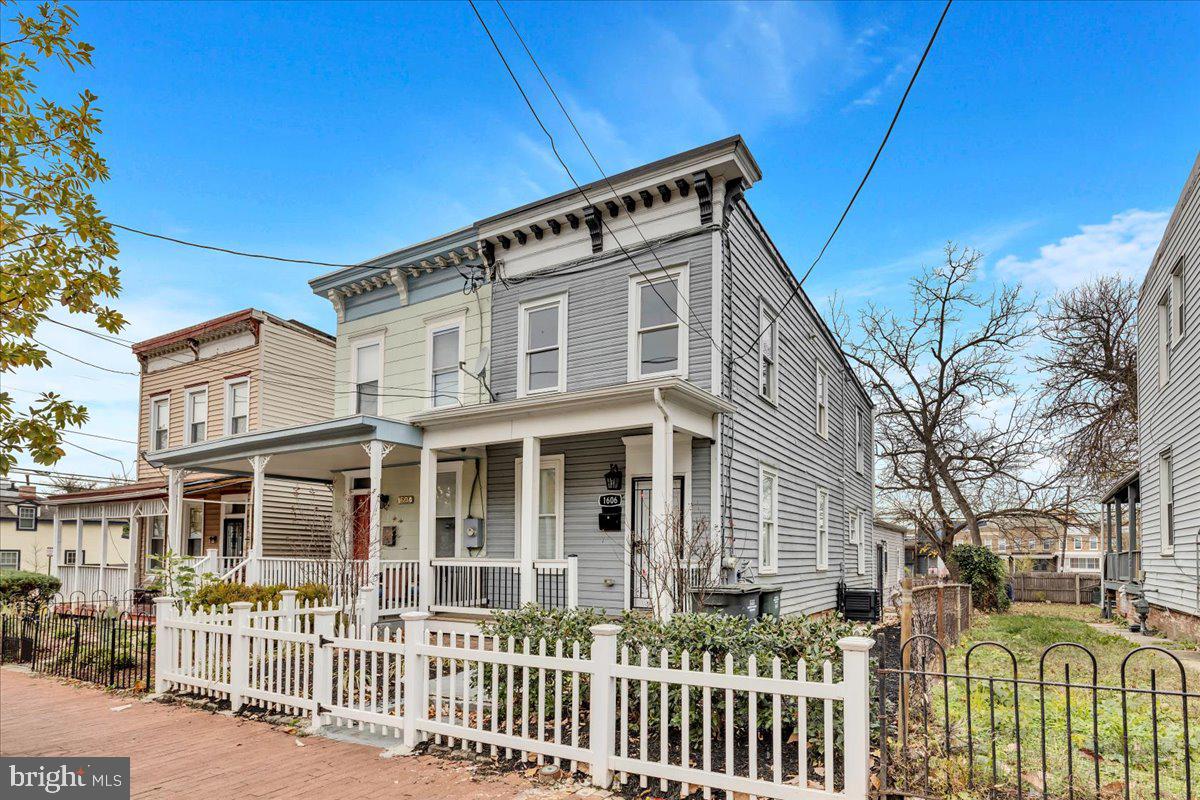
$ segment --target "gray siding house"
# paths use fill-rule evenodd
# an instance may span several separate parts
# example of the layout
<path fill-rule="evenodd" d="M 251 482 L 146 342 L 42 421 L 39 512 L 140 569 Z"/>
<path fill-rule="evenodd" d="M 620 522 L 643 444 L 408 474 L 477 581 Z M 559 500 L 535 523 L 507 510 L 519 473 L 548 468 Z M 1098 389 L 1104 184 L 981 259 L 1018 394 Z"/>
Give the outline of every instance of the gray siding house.
<path fill-rule="evenodd" d="M 1150 606 L 1149 625 L 1155 629 L 1200 639 L 1200 373 L 1200 220 L 1200 156 L 1196 158 L 1141 289 L 1138 304 L 1138 360 L 1140 548 L 1143 593 Z"/>
<path fill-rule="evenodd" d="M 338 314 L 336 419 L 256 437 L 237 448 L 183 448 L 162 458 L 168 466 L 239 471 L 256 456 L 270 456 L 269 475 L 329 483 L 367 575 L 378 576 L 382 611 L 418 607 L 451 614 L 484 611 L 526 603 L 591 606 L 615 613 L 631 608 L 678 609 L 680 596 L 658 585 L 655 566 L 671 562 L 670 530 L 682 530 L 711 545 L 706 562 L 677 565 L 692 583 L 750 583 L 778 589 L 782 613 L 832 610 L 841 584 L 869 589 L 877 585 L 873 523 L 873 420 L 870 400 L 745 198 L 762 173 L 742 139 L 732 136 L 509 211 L 310 282 L 315 294 L 329 298 Z"/>

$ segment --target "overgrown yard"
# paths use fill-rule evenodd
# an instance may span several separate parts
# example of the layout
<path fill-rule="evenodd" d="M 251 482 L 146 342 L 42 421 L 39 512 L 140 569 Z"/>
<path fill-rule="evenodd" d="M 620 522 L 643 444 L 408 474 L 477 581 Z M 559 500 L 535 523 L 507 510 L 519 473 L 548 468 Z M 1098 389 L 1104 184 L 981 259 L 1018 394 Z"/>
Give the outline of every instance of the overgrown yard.
<path fill-rule="evenodd" d="M 1099 621 L 1099 611 L 1090 607 L 1016 603 L 1008 613 L 980 616 L 960 645 L 949 652 L 949 680 L 932 679 L 927 697 L 915 691 L 909 713 L 908 764 L 919 764 L 919 783 L 927 773 L 935 791 L 968 796 L 1022 796 L 1133 798 L 1186 798 L 1188 770 L 1200 771 L 1200 745 L 1195 727 L 1200 718 L 1200 697 L 1187 698 L 1191 728 L 1186 746 L 1181 671 L 1168 653 L 1144 652 L 1124 661 L 1137 646 L 1122 637 L 1095 630 L 1088 622 Z M 945 752 L 947 718 L 951 747 L 949 757 Z M 984 642 L 1001 642 L 1010 652 L 1002 648 Z"/>

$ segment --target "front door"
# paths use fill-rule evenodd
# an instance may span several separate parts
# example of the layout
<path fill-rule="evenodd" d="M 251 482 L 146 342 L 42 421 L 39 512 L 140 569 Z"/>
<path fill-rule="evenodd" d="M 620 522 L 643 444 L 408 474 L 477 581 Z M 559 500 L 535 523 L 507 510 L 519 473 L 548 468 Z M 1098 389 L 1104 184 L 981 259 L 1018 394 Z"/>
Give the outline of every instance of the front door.
<path fill-rule="evenodd" d="M 648 538 L 653 529 L 651 522 L 651 495 L 652 479 L 643 477 L 632 479 L 632 511 L 633 525 L 630 542 L 630 607 L 635 608 L 650 608 L 651 590 L 649 572 L 652 566 L 648 551 Z M 683 477 L 677 476 L 674 480 L 672 504 L 674 509 L 683 509 Z"/>
<path fill-rule="evenodd" d="M 356 560 L 365 560 L 369 558 L 370 535 L 370 493 L 352 495 L 352 502 L 353 533 L 352 542 L 352 558 Z"/>
<path fill-rule="evenodd" d="M 222 557 L 240 559 L 244 557 L 245 519 L 241 518 L 228 518 L 223 521 L 222 534 L 222 548 L 221 553 Z"/>

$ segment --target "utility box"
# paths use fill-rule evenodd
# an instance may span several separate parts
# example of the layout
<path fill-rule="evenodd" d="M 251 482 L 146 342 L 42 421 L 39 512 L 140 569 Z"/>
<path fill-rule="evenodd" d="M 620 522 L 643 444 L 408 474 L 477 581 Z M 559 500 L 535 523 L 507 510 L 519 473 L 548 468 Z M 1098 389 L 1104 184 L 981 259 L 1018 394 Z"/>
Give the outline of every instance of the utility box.
<path fill-rule="evenodd" d="M 696 591 L 692 593 L 697 611 L 743 617 L 749 619 L 757 619 L 760 614 L 760 598 L 762 587 L 749 584 L 734 584 Z"/>
<path fill-rule="evenodd" d="M 482 518 L 468 517 L 463 520 L 463 546 L 467 549 L 481 549 L 484 545 L 484 522 Z"/>

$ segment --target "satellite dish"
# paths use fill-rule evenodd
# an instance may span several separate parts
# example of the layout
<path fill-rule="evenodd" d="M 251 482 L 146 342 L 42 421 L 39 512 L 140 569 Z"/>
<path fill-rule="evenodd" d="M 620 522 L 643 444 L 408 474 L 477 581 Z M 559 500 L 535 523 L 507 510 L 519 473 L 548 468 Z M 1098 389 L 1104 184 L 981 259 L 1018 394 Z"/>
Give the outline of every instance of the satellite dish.
<path fill-rule="evenodd" d="M 489 356 L 489 348 L 483 347 L 473 361 L 467 371 L 472 375 L 478 378 L 482 379 L 486 372 Z"/>

